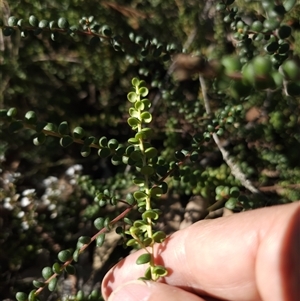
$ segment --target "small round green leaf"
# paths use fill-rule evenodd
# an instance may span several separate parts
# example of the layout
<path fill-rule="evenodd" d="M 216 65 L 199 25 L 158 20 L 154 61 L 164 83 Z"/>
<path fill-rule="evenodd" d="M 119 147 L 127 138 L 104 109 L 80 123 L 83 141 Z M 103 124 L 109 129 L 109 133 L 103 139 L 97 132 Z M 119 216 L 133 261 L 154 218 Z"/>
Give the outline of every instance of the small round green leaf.
<path fill-rule="evenodd" d="M 156 186 L 152 188 L 150 192 L 151 196 L 152 197 L 156 198 L 160 198 L 163 193 L 163 189 L 161 187 L 157 186 Z"/>
<path fill-rule="evenodd" d="M 37 288 L 40 288 L 45 286 L 45 283 L 40 281 L 34 280 L 33 281 L 33 286 Z"/>
<path fill-rule="evenodd" d="M 227 209 L 233 210 L 235 208 L 237 201 L 237 199 L 235 198 L 231 198 L 233 197 L 230 198 L 226 201 L 225 206 Z"/>
<path fill-rule="evenodd" d="M 71 136 L 67 135 L 63 137 L 60 139 L 60 144 L 62 147 L 66 147 L 70 146 L 73 142 L 73 138 Z"/>
<path fill-rule="evenodd" d="M 17 301 L 27 301 L 28 299 L 28 295 L 26 293 L 22 292 L 18 292 L 17 291 L 16 296 Z"/>
<path fill-rule="evenodd" d="M 72 255 L 70 251 L 68 250 L 63 250 L 59 252 L 58 255 L 58 259 L 62 262 L 64 263 L 65 262 L 71 259 Z"/>
<path fill-rule="evenodd" d="M 133 195 L 135 199 L 139 202 L 143 201 L 147 199 L 147 194 L 141 191 L 135 191 Z"/>
<path fill-rule="evenodd" d="M 137 258 L 136 263 L 136 264 L 141 265 L 141 264 L 145 264 L 151 261 L 151 254 L 147 253 L 141 255 Z"/>
<path fill-rule="evenodd" d="M 74 138 L 77 139 L 81 139 L 86 135 L 85 130 L 81 127 L 77 126 L 79 127 L 74 128 L 73 133 Z"/>
<path fill-rule="evenodd" d="M 91 242 L 91 238 L 88 236 L 81 236 L 78 240 L 80 243 L 85 244 L 89 244 Z"/>
<path fill-rule="evenodd" d="M 139 97 L 135 92 L 131 92 L 127 94 L 127 98 L 131 103 L 135 103 L 139 98 Z"/>
<path fill-rule="evenodd" d="M 17 113 L 17 109 L 13 107 L 14 108 L 10 108 L 7 112 L 7 116 L 9 117 L 13 117 L 16 116 Z"/>
<path fill-rule="evenodd" d="M 32 14 L 29 18 L 29 24 L 34 27 L 37 27 L 38 25 L 38 19 L 33 15 Z"/>
<path fill-rule="evenodd" d="M 180 161 L 184 160 L 185 158 L 185 157 L 184 153 L 180 151 L 176 151 L 175 154 L 175 158 Z"/>
<path fill-rule="evenodd" d="M 134 239 L 129 239 L 126 243 L 126 245 L 131 247 L 134 246 L 138 245 L 138 242 Z"/>
<path fill-rule="evenodd" d="M 73 252 L 73 258 L 75 262 L 78 262 L 79 257 L 80 253 L 80 251 L 81 250 L 77 249 Z"/>
<path fill-rule="evenodd" d="M 159 217 L 158 213 L 153 210 L 148 210 L 146 211 L 142 214 L 143 221 L 144 220 L 146 220 L 148 218 L 155 220 L 157 220 Z"/>
<path fill-rule="evenodd" d="M 166 236 L 165 232 L 161 231 L 158 231 L 154 233 L 152 237 L 153 239 L 156 243 L 160 243 L 164 241 L 166 237 Z"/>
<path fill-rule="evenodd" d="M 9 16 L 7 23 L 8 21 L 8 26 L 17 26 L 18 20 L 15 16 L 11 16 L 10 18 Z"/>
<path fill-rule="evenodd" d="M 44 143 L 46 139 L 46 135 L 42 132 L 41 132 L 37 134 L 36 135 L 33 140 L 33 144 L 37 146 L 42 144 Z"/>
<path fill-rule="evenodd" d="M 44 29 L 42 28 L 47 28 L 49 24 L 47 20 L 41 20 L 38 25 L 38 27 Z"/>
<path fill-rule="evenodd" d="M 140 143 L 139 139 L 135 138 L 129 138 L 128 141 L 128 143 L 133 144 L 139 144 Z"/>
<path fill-rule="evenodd" d="M 67 121 L 62 121 L 64 122 L 61 122 L 58 128 L 58 130 L 59 134 L 64 135 L 68 135 L 69 131 L 69 127 Z"/>
<path fill-rule="evenodd" d="M 141 119 L 146 123 L 150 123 L 152 121 L 152 117 L 151 113 L 147 112 L 143 112 L 142 114 L 141 112 Z"/>
<path fill-rule="evenodd" d="M 104 147 L 104 148 L 98 150 L 98 154 L 101 158 L 105 158 L 111 155 L 111 151 L 108 147 Z"/>
<path fill-rule="evenodd" d="M 37 119 L 36 115 L 34 111 L 28 111 L 25 115 L 25 119 L 28 123 L 32 124 L 36 123 Z"/>
<path fill-rule="evenodd" d="M 153 147 L 150 147 L 145 150 L 145 154 L 148 159 L 153 159 L 151 158 L 157 157 L 158 153 L 157 149 Z"/>
<path fill-rule="evenodd" d="M 112 31 L 110 27 L 107 25 L 103 25 L 101 30 L 103 35 L 108 36 L 108 37 L 112 35 Z"/>
<path fill-rule="evenodd" d="M 142 124 L 141 123 L 141 122 L 138 118 L 134 117 L 129 117 L 127 121 L 129 125 L 130 126 L 134 129 L 138 127 L 138 125 Z"/>
<path fill-rule="evenodd" d="M 149 91 L 146 87 L 143 87 L 139 88 L 139 94 L 143 97 L 147 96 L 149 92 Z"/>
<path fill-rule="evenodd" d="M 56 132 L 57 130 L 57 126 L 52 123 L 46 123 L 46 124 L 43 122 L 41 122 L 41 126 L 39 127 L 43 127 L 39 129 L 37 124 L 36 129 L 37 133 L 38 132 L 42 130 L 43 129 L 47 131 L 49 131 Z"/>
<path fill-rule="evenodd" d="M 119 146 L 119 142 L 115 139 L 110 139 L 108 142 L 108 147 L 113 150 L 114 150 Z"/>
<path fill-rule="evenodd" d="M 84 297 L 84 292 L 81 290 L 79 290 L 76 295 L 76 299 L 74 300 L 80 301 L 84 301 L 85 297 L 84 299 L 85 295 Z"/>
<path fill-rule="evenodd" d="M 62 17 L 60 18 L 59 18 L 57 23 L 59 28 L 64 29 L 66 29 L 69 25 L 68 20 Z"/>
<path fill-rule="evenodd" d="M 300 76 L 300 68 L 297 63 L 293 60 L 287 60 L 282 64 L 281 68 L 284 75 L 288 80 L 297 80 Z"/>
<path fill-rule="evenodd" d="M 133 86 L 135 86 L 136 87 L 140 85 L 140 82 L 138 78 L 133 78 L 131 82 Z"/>
<path fill-rule="evenodd" d="M 37 301 L 36 289 L 33 290 L 32 289 L 28 296 L 28 301 Z"/>
<path fill-rule="evenodd" d="M 54 279 L 51 279 L 48 285 L 49 292 L 50 290 L 51 292 L 55 290 L 57 285 L 57 278 L 52 278 Z"/>
<path fill-rule="evenodd" d="M 232 187 L 231 186 L 230 191 L 229 193 L 231 197 L 235 198 L 239 197 L 240 193 L 240 191 L 238 187 Z"/>
<path fill-rule="evenodd" d="M 91 148 L 89 146 L 83 145 L 80 152 L 83 157 L 87 157 L 89 156 L 91 152 Z"/>
<path fill-rule="evenodd" d="M 165 277 L 168 273 L 165 267 L 161 266 L 155 266 L 153 269 L 153 274 L 154 274 L 158 277 Z"/>
<path fill-rule="evenodd" d="M 94 225 L 95 226 L 97 230 L 101 230 L 104 226 L 104 218 L 102 217 L 98 217 L 96 220 L 95 218 Z"/>
<path fill-rule="evenodd" d="M 42 275 L 45 280 L 47 280 L 51 277 L 53 273 L 51 267 L 44 267 L 42 271 Z"/>
<path fill-rule="evenodd" d="M 151 166 L 143 166 L 140 171 L 141 173 L 142 174 L 146 176 L 149 176 L 155 173 L 155 171 L 153 167 Z"/>
<path fill-rule="evenodd" d="M 100 147 L 107 147 L 108 145 L 108 141 L 107 137 L 104 136 L 99 139 L 99 143 Z"/>
<path fill-rule="evenodd" d="M 286 25 L 282 25 L 278 30 L 278 35 L 280 39 L 285 39 L 287 38 L 291 35 L 292 31 L 291 27 Z"/>
<path fill-rule="evenodd" d="M 53 264 L 52 269 L 53 273 L 60 274 L 62 272 L 61 269 L 61 265 L 57 262 Z"/>
<path fill-rule="evenodd" d="M 65 270 L 68 274 L 73 275 L 76 273 L 75 267 L 72 265 L 67 265 L 65 268 Z"/>
<path fill-rule="evenodd" d="M 97 247 L 101 247 L 103 244 L 105 240 L 105 233 L 102 233 L 98 235 L 96 239 L 96 243 Z"/>

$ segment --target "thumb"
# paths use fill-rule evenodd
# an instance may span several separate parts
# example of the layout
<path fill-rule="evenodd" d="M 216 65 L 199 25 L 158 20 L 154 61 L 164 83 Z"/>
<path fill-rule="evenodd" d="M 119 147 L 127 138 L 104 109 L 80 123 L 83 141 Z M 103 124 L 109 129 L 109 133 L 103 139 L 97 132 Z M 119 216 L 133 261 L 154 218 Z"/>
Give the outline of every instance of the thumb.
<path fill-rule="evenodd" d="M 190 301 L 204 301 L 203 299 L 195 295 L 176 287 L 171 286 L 163 283 L 159 283 L 150 281 L 143 281 L 135 280 L 126 283 L 120 286 L 115 290 L 113 291 L 107 301 L 183 301 L 181 300 Z"/>

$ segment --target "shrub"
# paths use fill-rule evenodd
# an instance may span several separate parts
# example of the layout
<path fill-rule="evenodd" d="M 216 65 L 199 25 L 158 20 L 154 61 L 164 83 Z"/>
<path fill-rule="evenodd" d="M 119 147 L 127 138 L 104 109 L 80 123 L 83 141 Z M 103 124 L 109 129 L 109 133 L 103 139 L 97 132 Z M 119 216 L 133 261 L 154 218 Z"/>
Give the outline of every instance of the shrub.
<path fill-rule="evenodd" d="M 179 194 L 182 203 L 191 196 L 199 195 L 207 201 L 206 215 L 224 207 L 235 212 L 299 200 L 300 171 L 298 157 L 299 141 L 299 99 L 300 91 L 299 52 L 298 5 L 293 0 L 251 2 L 222 0 L 218 3 L 193 1 L 141 1 L 86 3 L 64 0 L 58 5 L 48 1 L 3 5 L 1 66 L 2 70 L 0 112 L 1 134 L 1 222 L 4 229 L 0 237 L 2 245 L 8 246 L 1 251 L 1 295 L 8 297 L 15 293 L 18 301 L 33 300 L 45 297 L 45 287 L 51 292 L 57 288 L 59 275 L 75 274 L 82 253 L 89 248 L 93 254 L 92 246 L 103 247 L 108 231 L 116 231 L 124 248 L 145 250 L 136 263 L 149 266 L 142 278 L 156 280 L 161 277 L 167 277 L 168 267 L 154 265 L 153 244 L 163 242 L 166 235 L 157 222 L 163 220 L 162 201 Z M 49 260 L 42 260 L 41 277 L 32 281 L 35 288 L 28 288 L 24 281 L 12 286 L 29 267 L 39 267 L 37 258 L 46 252 Z M 78 291 L 71 292 L 68 298 L 74 300 L 101 300 L 101 293 L 97 290 L 84 291 L 80 286 Z M 60 297 L 53 293 L 50 300 Z"/>

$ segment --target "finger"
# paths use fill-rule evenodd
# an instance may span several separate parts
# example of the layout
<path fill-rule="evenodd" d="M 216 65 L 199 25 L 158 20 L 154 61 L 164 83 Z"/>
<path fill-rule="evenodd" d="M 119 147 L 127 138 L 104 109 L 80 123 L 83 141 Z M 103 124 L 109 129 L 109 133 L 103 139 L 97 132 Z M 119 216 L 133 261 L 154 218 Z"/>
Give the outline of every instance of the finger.
<path fill-rule="evenodd" d="M 176 287 L 173 287 L 166 284 L 154 282 L 133 281 L 122 285 L 111 294 L 108 301 L 156 301 L 192 301 L 204 301 L 203 299 L 195 295 Z"/>
<path fill-rule="evenodd" d="M 164 243 L 155 246 L 156 264 L 163 265 L 168 268 L 169 274 L 164 280 L 169 285 L 176 286 L 197 294 L 210 295 L 217 298 L 240 301 L 257 300 L 298 300 L 299 291 L 298 284 L 300 280 L 300 240 L 300 201 L 295 203 L 250 211 L 215 220 L 205 220 L 197 223 L 168 237 Z M 102 294 L 106 299 L 112 291 L 125 282 L 136 279 L 144 274 L 145 267 L 134 263 L 143 250 L 129 256 L 120 262 L 108 272 L 102 284 Z"/>

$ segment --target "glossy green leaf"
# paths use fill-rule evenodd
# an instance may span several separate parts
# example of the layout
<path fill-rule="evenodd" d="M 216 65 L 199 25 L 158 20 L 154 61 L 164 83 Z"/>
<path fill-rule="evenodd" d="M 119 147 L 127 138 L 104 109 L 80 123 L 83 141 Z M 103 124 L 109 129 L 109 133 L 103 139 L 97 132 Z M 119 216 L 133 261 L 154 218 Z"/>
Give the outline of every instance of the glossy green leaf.
<path fill-rule="evenodd" d="M 45 283 L 40 281 L 34 280 L 33 281 L 33 286 L 37 288 L 40 288 L 45 286 Z"/>
<path fill-rule="evenodd" d="M 131 107 L 129 110 L 129 113 L 131 117 L 139 118 L 140 114 L 137 110 Z"/>
<path fill-rule="evenodd" d="M 76 270 L 74 266 L 72 265 L 67 265 L 65 268 L 65 270 L 68 274 L 73 275 L 76 273 Z"/>
<path fill-rule="evenodd" d="M 111 150 L 107 147 L 103 148 L 98 150 L 98 154 L 101 158 L 105 158 L 111 155 Z"/>
<path fill-rule="evenodd" d="M 142 174 L 146 176 L 152 176 L 150 175 L 154 174 L 155 171 L 153 167 L 151 166 L 143 166 L 140 171 L 141 173 Z"/>
<path fill-rule="evenodd" d="M 36 292 L 38 290 L 35 289 L 33 290 L 31 290 L 28 296 L 28 301 L 37 301 L 37 297 Z"/>
<path fill-rule="evenodd" d="M 141 123 L 141 122 L 138 118 L 134 117 L 129 117 L 127 121 L 129 125 L 130 126 L 134 129 L 138 127 L 138 125 L 142 124 Z"/>
<path fill-rule="evenodd" d="M 126 243 L 126 245 L 132 247 L 138 245 L 138 242 L 134 239 L 129 239 Z"/>
<path fill-rule="evenodd" d="M 34 27 L 38 26 L 38 19 L 33 15 L 32 14 L 29 18 L 29 24 Z"/>
<path fill-rule="evenodd" d="M 157 186 L 156 186 L 152 188 L 151 187 L 150 195 L 151 193 L 151 197 L 158 198 L 160 198 L 163 193 L 163 189 L 161 187 Z"/>
<path fill-rule="evenodd" d="M 141 191 L 135 191 L 133 195 L 135 199 L 139 202 L 147 199 L 147 194 Z"/>
<path fill-rule="evenodd" d="M 53 273 L 60 274 L 62 272 L 61 269 L 61 265 L 57 262 L 53 264 L 52 269 Z"/>
<path fill-rule="evenodd" d="M 152 237 L 153 239 L 156 243 L 160 243 L 164 241 L 166 237 L 166 236 L 165 232 L 161 231 L 158 231 L 154 233 Z"/>
<path fill-rule="evenodd" d="M 64 122 L 61 122 L 58 128 L 58 130 L 59 134 L 64 135 L 68 135 L 69 133 L 69 127 L 67 121 L 62 121 Z"/>
<path fill-rule="evenodd" d="M 240 193 L 240 191 L 238 187 L 232 187 L 231 186 L 230 191 L 229 193 L 231 197 L 235 198 L 239 197 Z"/>
<path fill-rule="evenodd" d="M 57 286 L 57 278 L 52 278 L 54 279 L 51 279 L 48 285 L 49 292 L 50 290 L 51 292 L 55 290 Z"/>
<path fill-rule="evenodd" d="M 143 112 L 142 114 L 141 112 L 141 119 L 146 123 L 150 123 L 152 121 L 152 117 L 151 113 L 147 112 Z"/>
<path fill-rule="evenodd" d="M 230 198 L 226 201 L 225 206 L 227 209 L 233 210 L 235 208 L 237 201 L 237 199 L 232 197 Z"/>
<path fill-rule="evenodd" d="M 293 8 L 297 2 L 297 0 L 285 0 L 283 3 L 283 5 L 285 9 L 287 12 L 291 10 Z"/>
<path fill-rule="evenodd" d="M 145 264 L 151 261 L 151 254 L 147 253 L 145 253 L 141 255 L 137 258 L 136 263 L 136 264 L 141 265 L 141 264 Z"/>
<path fill-rule="evenodd" d="M 149 91 L 146 87 L 143 87 L 139 88 L 139 93 L 142 97 L 146 97 L 148 95 Z"/>
<path fill-rule="evenodd" d="M 168 272 L 166 268 L 162 266 L 158 266 L 160 265 L 156 266 L 153 269 L 153 274 L 154 274 L 159 277 L 163 277 L 167 276 Z"/>
<path fill-rule="evenodd" d="M 127 94 L 127 98 L 131 103 L 135 103 L 138 99 L 139 101 L 139 96 L 134 92 L 131 92 Z"/>
<path fill-rule="evenodd" d="M 42 132 L 37 134 L 36 135 L 33 140 L 33 144 L 37 146 L 42 144 L 44 143 L 46 139 L 46 135 Z"/>
<path fill-rule="evenodd" d="M 73 142 L 73 138 L 71 136 L 67 135 L 63 137 L 60 139 L 60 144 L 62 147 L 66 147 L 70 146 Z"/>
<path fill-rule="evenodd" d="M 91 242 L 91 238 L 88 236 L 83 236 L 79 237 L 78 241 L 83 244 L 89 244 Z"/>
<path fill-rule="evenodd" d="M 28 123 L 32 124 L 36 123 L 37 119 L 36 114 L 34 111 L 28 111 L 25 115 L 25 119 Z"/>
<path fill-rule="evenodd" d="M 47 28 L 49 24 L 47 20 L 41 20 L 38 25 L 38 27 L 42 29 Z"/>
<path fill-rule="evenodd" d="M 43 129 L 46 131 L 50 131 L 55 132 L 57 131 L 57 126 L 55 124 L 51 123 L 47 123 L 41 122 L 41 125 L 39 125 L 43 128 L 39 129 L 38 126 L 38 124 L 36 128 L 37 132 L 38 132 Z"/>
<path fill-rule="evenodd" d="M 113 150 L 114 150 L 119 146 L 119 142 L 115 139 L 110 139 L 108 142 L 108 147 Z"/>
<path fill-rule="evenodd" d="M 80 151 L 82 157 L 87 157 L 89 156 L 91 152 L 91 148 L 89 146 L 83 145 Z"/>
<path fill-rule="evenodd" d="M 58 255 L 58 259 L 62 262 L 64 263 L 65 262 L 71 259 L 72 255 L 70 251 L 68 250 L 63 250 L 59 252 Z"/>
<path fill-rule="evenodd" d="M 17 292 L 16 295 L 16 297 L 17 301 L 27 301 L 28 299 L 28 295 L 25 293 L 21 292 Z"/>
<path fill-rule="evenodd" d="M 155 220 L 157 220 L 159 217 L 158 213 L 153 210 L 148 210 L 146 211 L 142 214 L 143 221 L 144 220 L 145 220 L 149 218 Z"/>
<path fill-rule="evenodd" d="M 69 23 L 66 18 L 60 17 L 62 18 L 59 18 L 57 23 L 59 28 L 64 29 L 66 29 L 69 25 Z"/>
<path fill-rule="evenodd" d="M 135 85 L 135 87 L 140 85 L 140 82 L 138 78 L 133 78 L 131 82 L 134 87 Z"/>
<path fill-rule="evenodd" d="M 86 135 L 85 130 L 81 127 L 77 126 L 79 127 L 74 128 L 73 133 L 74 138 L 77 139 L 81 139 Z"/>
<path fill-rule="evenodd" d="M 47 280 L 51 277 L 53 273 L 51 267 L 44 267 L 42 271 L 42 275 L 45 280 Z"/>
<path fill-rule="evenodd" d="M 105 233 L 102 233 L 98 235 L 96 239 L 96 245 L 97 247 L 101 247 L 103 244 L 105 240 Z"/>
<path fill-rule="evenodd" d="M 128 143 L 135 144 L 139 144 L 140 143 L 139 139 L 133 138 L 129 138 L 128 141 Z"/>
<path fill-rule="evenodd" d="M 104 218 L 102 217 L 98 217 L 96 220 L 95 218 L 94 225 L 95 226 L 97 230 L 102 230 L 100 229 L 104 228 Z"/>

